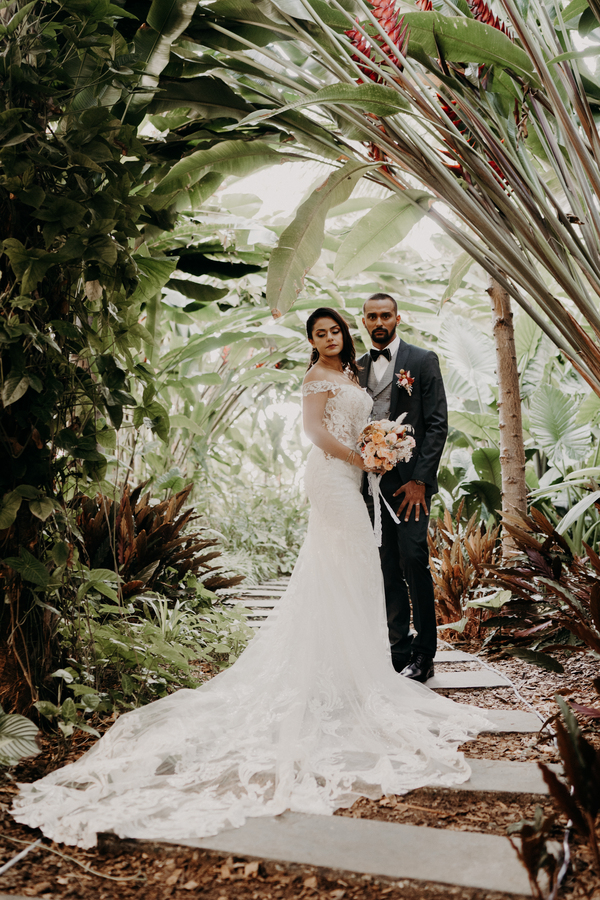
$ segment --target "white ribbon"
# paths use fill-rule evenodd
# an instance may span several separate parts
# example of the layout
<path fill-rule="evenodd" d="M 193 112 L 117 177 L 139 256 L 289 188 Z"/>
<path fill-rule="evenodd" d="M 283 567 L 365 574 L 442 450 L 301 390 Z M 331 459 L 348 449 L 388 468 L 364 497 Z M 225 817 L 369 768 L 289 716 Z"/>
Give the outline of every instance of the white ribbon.
<path fill-rule="evenodd" d="M 382 475 L 372 472 L 368 472 L 368 486 L 369 494 L 373 497 L 374 505 L 374 533 L 378 548 L 382 543 L 381 500 L 384 503 L 394 522 L 399 525 L 400 520 L 394 512 L 381 492 L 380 485 Z"/>

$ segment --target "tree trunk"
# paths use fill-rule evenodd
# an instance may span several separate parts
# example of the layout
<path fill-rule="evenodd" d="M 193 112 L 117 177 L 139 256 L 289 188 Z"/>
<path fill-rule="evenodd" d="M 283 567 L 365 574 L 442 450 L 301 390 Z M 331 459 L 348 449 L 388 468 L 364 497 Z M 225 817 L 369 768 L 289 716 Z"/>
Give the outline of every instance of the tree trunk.
<path fill-rule="evenodd" d="M 525 461 L 519 383 L 514 336 L 513 318 L 509 295 L 494 278 L 490 277 L 490 285 L 487 291 L 491 299 L 493 333 L 496 351 L 496 363 L 499 393 L 498 401 L 500 441 L 500 456 L 502 483 L 502 513 L 527 512 L 527 488 L 525 478 Z M 503 557 L 506 558 L 512 552 L 514 545 L 509 535 L 505 533 L 502 540 Z"/>

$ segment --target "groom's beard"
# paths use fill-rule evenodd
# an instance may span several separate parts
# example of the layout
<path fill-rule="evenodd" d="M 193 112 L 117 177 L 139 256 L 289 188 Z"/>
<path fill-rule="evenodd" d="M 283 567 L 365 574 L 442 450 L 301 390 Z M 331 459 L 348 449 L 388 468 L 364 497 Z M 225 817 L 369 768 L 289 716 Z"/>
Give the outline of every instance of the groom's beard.
<path fill-rule="evenodd" d="M 378 327 L 371 332 L 370 336 L 373 343 L 382 347 L 387 346 L 395 337 L 396 328 L 395 325 L 393 329 L 389 330 L 384 327 Z"/>

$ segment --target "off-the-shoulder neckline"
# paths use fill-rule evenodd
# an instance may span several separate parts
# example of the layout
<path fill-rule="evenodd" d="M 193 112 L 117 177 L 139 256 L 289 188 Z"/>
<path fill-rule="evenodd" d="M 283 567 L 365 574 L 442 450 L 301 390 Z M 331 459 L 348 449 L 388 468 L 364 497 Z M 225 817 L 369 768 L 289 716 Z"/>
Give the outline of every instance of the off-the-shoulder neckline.
<path fill-rule="evenodd" d="M 328 385 L 336 389 L 347 387 L 355 388 L 361 391 L 365 391 L 367 389 L 362 387 L 357 383 L 349 381 L 343 382 L 331 381 L 327 379 L 311 379 L 313 380 L 304 381 L 302 385 L 303 389 L 311 385 Z"/>

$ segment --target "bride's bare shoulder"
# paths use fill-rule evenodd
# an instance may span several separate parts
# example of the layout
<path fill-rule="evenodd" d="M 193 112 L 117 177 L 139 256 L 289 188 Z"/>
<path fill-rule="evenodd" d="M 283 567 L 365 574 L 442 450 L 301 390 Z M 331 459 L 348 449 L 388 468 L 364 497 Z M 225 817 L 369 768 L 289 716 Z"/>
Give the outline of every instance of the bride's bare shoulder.
<path fill-rule="evenodd" d="M 326 369 L 322 368 L 317 362 L 306 374 L 303 380 L 303 385 L 318 382 L 322 382 L 333 383 L 333 381 Z"/>

